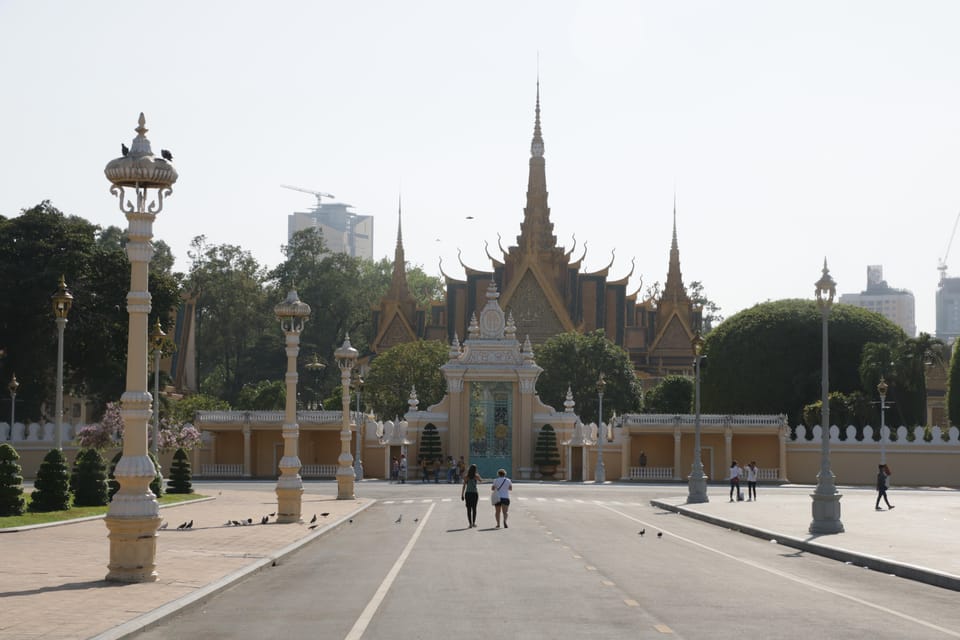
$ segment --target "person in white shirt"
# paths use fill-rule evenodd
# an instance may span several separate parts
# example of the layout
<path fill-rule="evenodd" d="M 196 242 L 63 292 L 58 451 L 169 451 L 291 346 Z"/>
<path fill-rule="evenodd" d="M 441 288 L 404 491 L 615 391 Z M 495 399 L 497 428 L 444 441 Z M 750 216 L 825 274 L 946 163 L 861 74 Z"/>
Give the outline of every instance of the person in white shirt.
<path fill-rule="evenodd" d="M 491 489 L 499 494 L 499 501 L 495 506 L 495 510 L 496 528 L 500 528 L 500 517 L 502 512 L 503 518 L 503 524 L 504 528 L 508 528 L 507 521 L 508 510 L 510 502 L 510 491 L 512 491 L 512 482 L 506 475 L 506 471 L 502 468 L 498 470 L 498 477 L 493 480 Z"/>
<path fill-rule="evenodd" d="M 756 488 L 758 477 L 758 469 L 755 461 L 751 461 L 748 466 L 747 470 L 748 494 L 747 501 L 756 500 Z"/>
<path fill-rule="evenodd" d="M 734 502 L 739 497 L 740 491 L 739 485 L 740 481 L 740 477 L 742 474 L 742 470 L 739 466 L 736 460 L 733 460 L 730 469 L 730 473 L 729 477 L 730 481 L 730 502 Z"/>

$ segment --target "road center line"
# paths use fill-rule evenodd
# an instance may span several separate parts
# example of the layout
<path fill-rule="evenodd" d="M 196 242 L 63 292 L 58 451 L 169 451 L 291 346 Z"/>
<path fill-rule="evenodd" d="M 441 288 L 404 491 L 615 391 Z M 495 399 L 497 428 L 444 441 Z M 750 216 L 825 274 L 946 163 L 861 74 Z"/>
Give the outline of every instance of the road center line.
<path fill-rule="evenodd" d="M 928 622 L 900 612 L 877 605 L 862 599 L 784 572 L 779 570 L 764 566 L 748 559 L 740 558 L 720 550 L 701 543 L 667 531 L 655 524 L 646 522 L 606 505 L 597 504 L 601 507 L 644 526 L 663 531 L 672 537 L 692 545 L 755 568 L 792 581 L 802 585 L 834 595 L 881 612 L 893 615 L 902 619 L 943 633 L 956 638 L 960 638 L 960 633 Z"/>
<path fill-rule="evenodd" d="M 345 640 L 359 640 L 363 635 L 366 629 L 406 561 L 423 530 L 437 503 L 432 503 L 413 535 L 398 558 L 357 620 L 349 633 L 345 636 Z"/>

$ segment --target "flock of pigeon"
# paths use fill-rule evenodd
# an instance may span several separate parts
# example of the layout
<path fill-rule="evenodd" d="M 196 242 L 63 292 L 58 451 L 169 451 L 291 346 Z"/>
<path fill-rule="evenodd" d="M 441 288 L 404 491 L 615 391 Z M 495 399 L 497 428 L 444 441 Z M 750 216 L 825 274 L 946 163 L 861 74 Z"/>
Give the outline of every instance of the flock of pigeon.
<path fill-rule="evenodd" d="M 165 149 L 161 149 L 161 155 L 162 159 L 168 162 L 172 162 L 173 156 L 171 152 Z M 129 148 L 125 144 L 121 144 L 121 150 L 122 156 L 126 157 L 129 152 Z"/>
<path fill-rule="evenodd" d="M 642 537 L 646 534 L 646 529 L 644 528 L 637 533 Z M 663 533 L 661 532 L 657 532 L 657 538 L 661 538 L 663 537 Z"/>
<path fill-rule="evenodd" d="M 255 524 L 254 518 L 248 518 L 244 520 L 229 520 L 221 526 L 250 526 Z M 189 530 L 193 528 L 194 520 L 183 523 L 176 527 L 176 530 Z M 276 516 L 276 512 L 262 516 L 259 522 L 260 525 L 265 525 L 269 523 L 271 518 Z M 318 519 L 318 515 L 314 514 L 312 518 L 309 522 L 309 529 L 314 529 L 319 526 Z M 158 529 L 163 530 L 168 528 L 169 523 L 164 521 Z M 319 513 L 320 517 L 325 517 L 329 516 L 329 512 Z"/>

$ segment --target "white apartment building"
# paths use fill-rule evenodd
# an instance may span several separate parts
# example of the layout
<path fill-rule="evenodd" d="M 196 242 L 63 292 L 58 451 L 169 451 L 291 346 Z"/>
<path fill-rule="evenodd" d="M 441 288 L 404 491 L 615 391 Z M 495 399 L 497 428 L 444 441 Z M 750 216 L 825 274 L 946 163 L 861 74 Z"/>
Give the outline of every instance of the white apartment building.
<path fill-rule="evenodd" d="M 306 212 L 296 212 L 288 216 L 288 242 L 295 232 L 311 228 L 321 231 L 326 247 L 332 252 L 344 253 L 354 257 L 373 259 L 373 231 L 374 219 L 372 215 L 361 215 L 349 211 L 352 205 L 335 202 L 320 203 L 313 210 Z"/>
<path fill-rule="evenodd" d="M 839 303 L 858 306 L 878 313 L 901 327 L 908 337 L 916 337 L 915 306 L 915 299 L 913 293 L 904 289 L 891 288 L 883 278 L 883 270 L 882 265 L 868 265 L 867 270 L 867 289 L 857 294 L 841 294 Z"/>

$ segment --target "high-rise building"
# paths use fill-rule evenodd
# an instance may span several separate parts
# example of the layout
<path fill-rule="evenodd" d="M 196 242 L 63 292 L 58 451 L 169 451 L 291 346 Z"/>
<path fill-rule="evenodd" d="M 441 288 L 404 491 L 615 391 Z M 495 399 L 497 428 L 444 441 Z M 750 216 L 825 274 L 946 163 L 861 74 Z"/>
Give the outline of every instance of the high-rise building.
<path fill-rule="evenodd" d="M 913 293 L 907 290 L 891 288 L 883 278 L 883 270 L 882 265 L 868 265 L 867 270 L 867 289 L 857 294 L 842 294 L 838 302 L 861 307 L 878 313 L 901 327 L 909 337 L 916 337 L 915 306 L 915 299 Z"/>
<path fill-rule="evenodd" d="M 946 277 L 945 272 L 940 280 L 936 294 L 936 337 L 951 344 L 960 334 L 960 277 Z"/>
<path fill-rule="evenodd" d="M 374 220 L 372 215 L 362 215 L 349 211 L 353 205 L 336 202 L 320 203 L 318 195 L 318 204 L 313 210 L 305 212 L 296 212 L 288 216 L 288 241 L 296 232 L 311 228 L 318 230 L 322 234 L 326 247 L 332 252 L 342 253 L 355 257 L 373 260 L 373 230 Z"/>

